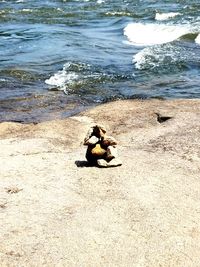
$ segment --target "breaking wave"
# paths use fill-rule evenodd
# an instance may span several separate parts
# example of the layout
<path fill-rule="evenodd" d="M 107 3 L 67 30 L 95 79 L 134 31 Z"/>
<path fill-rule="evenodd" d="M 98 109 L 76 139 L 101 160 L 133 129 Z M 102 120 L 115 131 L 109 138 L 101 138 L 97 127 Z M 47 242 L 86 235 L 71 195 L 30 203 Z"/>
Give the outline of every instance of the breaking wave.
<path fill-rule="evenodd" d="M 55 87 L 59 90 L 63 90 L 66 91 L 66 88 L 73 84 L 78 78 L 79 77 L 74 71 L 70 71 L 69 69 L 70 67 L 70 63 L 66 63 L 61 71 L 59 71 L 53 75 L 48 79 L 45 80 L 45 83 L 51 86 Z"/>
<path fill-rule="evenodd" d="M 199 44 L 200 44 L 200 34 L 198 34 L 195 40 L 196 43 Z"/>
<path fill-rule="evenodd" d="M 122 79 L 126 78 L 123 74 L 121 75 L 116 75 L 112 73 L 106 73 L 97 67 L 93 66 L 90 66 L 89 64 L 69 62 L 65 64 L 64 63 L 63 69 L 58 71 L 49 78 L 45 80 L 45 82 L 50 88 L 51 89 L 63 90 L 66 94 L 76 91 L 77 92 L 80 90 L 84 89 L 85 92 L 89 92 L 94 91 L 94 88 L 101 84 L 112 82 Z"/>
<path fill-rule="evenodd" d="M 187 34 L 191 32 L 191 30 L 188 25 L 182 26 L 169 25 L 161 24 L 152 24 L 134 23 L 130 23 L 125 27 L 124 31 L 124 35 L 127 37 L 131 44 L 138 46 L 148 46 L 167 43 L 176 40 L 182 36 Z"/>
<path fill-rule="evenodd" d="M 124 32 L 128 39 L 130 43 L 135 46 L 143 46 L 146 47 L 133 56 L 133 63 L 135 64 L 135 68 L 141 70 L 147 69 L 158 70 L 166 70 L 170 71 L 170 67 L 176 68 L 180 69 L 185 67 L 187 63 L 191 62 L 195 62 L 197 55 L 196 56 L 191 45 L 182 46 L 181 43 L 172 43 L 173 41 L 180 40 L 187 42 L 192 42 L 200 45 L 200 33 L 198 32 L 196 26 L 192 28 L 189 24 L 179 25 L 153 24 L 134 23 L 130 23 L 125 27 Z M 171 13 L 166 13 L 165 19 L 172 15 Z"/>
<path fill-rule="evenodd" d="M 155 18 L 155 20 L 157 20 L 161 21 L 170 19 L 175 17 L 179 15 L 181 15 L 181 13 L 177 12 L 171 12 L 167 13 L 156 13 Z"/>
<path fill-rule="evenodd" d="M 136 54 L 133 58 L 133 64 L 134 62 L 136 68 L 141 70 L 146 69 L 153 69 L 158 68 L 160 64 L 168 66 L 170 62 L 170 65 L 175 64 L 180 56 L 180 49 L 173 50 L 175 49 L 171 45 L 167 45 L 164 47 L 160 48 L 160 46 L 147 47 L 142 50 Z"/>
<path fill-rule="evenodd" d="M 160 45 L 156 45 L 151 47 L 147 47 L 142 50 L 136 54 L 133 58 L 133 62 L 135 65 L 136 69 L 143 70 L 148 69 L 154 71 L 154 70 L 163 72 L 170 71 L 173 65 L 173 70 L 186 68 L 187 64 L 190 63 L 194 64 L 198 57 L 200 60 L 200 55 L 195 54 L 193 49 L 188 47 L 178 46 L 175 47 L 173 44 L 167 43 L 168 44 Z"/>

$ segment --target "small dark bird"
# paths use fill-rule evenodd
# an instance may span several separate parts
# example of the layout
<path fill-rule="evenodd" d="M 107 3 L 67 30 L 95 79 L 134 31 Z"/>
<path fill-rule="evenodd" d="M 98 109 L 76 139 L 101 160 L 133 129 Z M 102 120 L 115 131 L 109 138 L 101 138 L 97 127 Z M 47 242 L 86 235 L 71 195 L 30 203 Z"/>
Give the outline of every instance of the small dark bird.
<path fill-rule="evenodd" d="M 157 121 L 160 123 L 162 123 L 168 120 L 174 118 L 170 116 L 164 116 L 158 113 L 154 113 L 157 115 Z"/>

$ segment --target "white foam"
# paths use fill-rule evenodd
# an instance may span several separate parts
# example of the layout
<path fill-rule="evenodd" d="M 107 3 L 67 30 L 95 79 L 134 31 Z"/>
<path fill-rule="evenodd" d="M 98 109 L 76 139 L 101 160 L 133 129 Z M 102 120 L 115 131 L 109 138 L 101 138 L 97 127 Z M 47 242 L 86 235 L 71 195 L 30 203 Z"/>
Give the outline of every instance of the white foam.
<path fill-rule="evenodd" d="M 134 55 L 133 59 L 133 63 L 134 63 L 136 68 L 138 69 L 142 69 L 142 66 L 145 62 L 146 61 L 145 56 L 145 49 L 142 50 L 135 55 Z"/>
<path fill-rule="evenodd" d="M 164 21 L 162 20 L 167 20 L 171 18 L 175 17 L 179 15 L 181 15 L 181 13 L 177 12 L 171 12 L 167 13 L 156 13 L 155 20 Z"/>
<path fill-rule="evenodd" d="M 61 90 L 64 90 L 66 86 L 67 85 L 71 84 L 77 80 L 78 79 L 78 75 L 74 72 L 68 72 L 67 69 L 69 66 L 69 64 L 65 64 L 63 68 L 63 70 L 59 71 L 52 76 L 48 79 L 45 80 L 45 83 L 49 85 L 54 86 Z"/>
<path fill-rule="evenodd" d="M 135 64 L 135 68 L 140 69 L 138 70 L 147 69 L 153 69 L 164 65 L 175 64 L 178 62 L 183 62 L 188 60 L 188 58 L 192 59 L 194 56 L 191 51 L 187 50 L 187 54 L 186 52 L 186 48 L 180 47 L 174 47 L 173 44 L 167 43 L 169 44 L 163 45 L 165 46 L 156 45 L 151 47 L 147 47 L 142 50 L 136 54 L 133 58 L 133 63 Z"/>
<path fill-rule="evenodd" d="M 106 15 L 113 16 L 131 16 L 131 13 L 122 11 L 117 11 L 115 12 L 106 12 Z"/>
<path fill-rule="evenodd" d="M 101 4 L 105 2 L 104 0 L 97 0 L 97 4 Z"/>
<path fill-rule="evenodd" d="M 146 47 L 148 48 L 145 48 L 136 54 L 133 58 L 133 63 L 135 64 L 135 68 L 140 70 L 145 68 L 145 64 L 148 63 L 149 63 L 153 66 L 151 67 L 155 67 L 155 64 L 147 59 L 148 58 L 152 56 L 153 56 L 153 52 L 151 47 Z M 155 54 L 154 56 L 159 57 L 159 56 Z"/>
<path fill-rule="evenodd" d="M 200 44 L 200 35 L 199 33 L 195 40 L 196 43 L 199 44 Z"/>
<path fill-rule="evenodd" d="M 32 9 L 25 8 L 21 10 L 24 12 L 32 12 Z"/>
<path fill-rule="evenodd" d="M 145 46 L 168 43 L 175 40 L 182 36 L 191 32 L 191 31 L 187 25 L 183 26 L 167 25 L 163 24 L 151 24 L 133 23 L 129 23 L 124 29 L 124 35 L 127 36 L 128 40 L 130 41 L 132 45 L 141 46 Z"/>

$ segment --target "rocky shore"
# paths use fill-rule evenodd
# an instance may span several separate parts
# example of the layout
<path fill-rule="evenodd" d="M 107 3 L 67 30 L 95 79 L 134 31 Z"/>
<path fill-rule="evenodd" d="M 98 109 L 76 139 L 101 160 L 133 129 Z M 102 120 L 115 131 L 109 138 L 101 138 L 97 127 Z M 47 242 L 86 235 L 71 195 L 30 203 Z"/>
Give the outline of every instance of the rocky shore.
<path fill-rule="evenodd" d="M 25 267 L 34 266 L 105 267 L 161 267 L 174 266 L 200 267 L 200 248 L 200 100 L 153 100 L 145 101 L 131 100 L 129 101 L 118 101 L 99 106 L 64 120 L 50 121 L 37 124 L 25 124 L 5 122 L 0 124 L 0 266 Z M 118 152 L 123 164 L 114 168 L 101 168 L 88 166 L 85 157 L 86 149 L 83 145 L 84 137 L 92 123 L 105 125 L 111 135 L 119 141 Z"/>

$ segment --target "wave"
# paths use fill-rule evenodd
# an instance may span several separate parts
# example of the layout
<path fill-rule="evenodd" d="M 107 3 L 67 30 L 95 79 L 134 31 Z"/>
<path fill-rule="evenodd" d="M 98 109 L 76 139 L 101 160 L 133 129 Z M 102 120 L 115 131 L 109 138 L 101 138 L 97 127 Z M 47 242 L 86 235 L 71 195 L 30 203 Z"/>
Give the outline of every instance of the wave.
<path fill-rule="evenodd" d="M 200 55 L 195 54 L 193 49 L 188 47 L 179 46 L 175 46 L 172 44 L 168 44 L 152 46 L 153 47 L 147 47 L 142 50 L 136 54 L 133 58 L 133 63 L 135 64 L 135 68 L 141 70 L 145 70 L 147 69 L 152 71 L 156 70 L 157 71 L 163 71 L 161 72 L 171 71 L 173 65 L 173 70 L 178 69 L 176 70 L 185 69 L 187 66 L 189 62 L 190 65 L 190 63 L 194 64 L 199 57 Z"/>
<path fill-rule="evenodd" d="M 171 18 L 175 17 L 179 15 L 181 15 L 181 13 L 177 12 L 170 12 L 168 13 L 156 13 L 155 18 L 155 20 L 164 21 L 162 20 L 167 20 Z"/>
<path fill-rule="evenodd" d="M 158 44 L 162 44 L 174 41 L 182 36 L 187 34 L 191 32 L 191 28 L 187 25 L 183 26 L 168 25 L 162 24 L 153 24 L 133 23 L 129 23 L 124 29 L 124 34 L 128 39 L 131 44 L 137 46 L 149 46 Z"/>
<path fill-rule="evenodd" d="M 111 73 L 106 73 L 103 71 L 94 66 L 90 66 L 89 64 L 69 62 L 65 64 L 64 63 L 63 69 L 59 71 L 54 74 L 48 79 L 45 80 L 45 83 L 50 86 L 51 89 L 63 90 L 66 94 L 76 91 L 76 92 L 84 90 L 86 93 L 86 91 L 90 92 L 94 91 L 94 87 L 96 87 L 101 84 L 112 82 L 120 79 L 124 79 L 124 75 L 115 75 Z"/>
<path fill-rule="evenodd" d="M 48 79 L 45 80 L 45 83 L 49 85 L 54 86 L 60 89 L 60 90 L 64 90 L 67 84 L 72 84 L 78 77 L 79 76 L 74 73 L 70 73 L 68 74 L 63 70 L 56 73 Z"/>
<path fill-rule="evenodd" d="M 97 0 L 97 4 L 101 4 L 105 2 L 104 0 Z"/>
<path fill-rule="evenodd" d="M 72 65 L 72 63 L 66 63 L 65 65 L 64 63 L 63 69 L 60 71 L 59 71 L 53 75 L 48 79 L 45 80 L 45 83 L 51 86 L 55 87 L 59 90 L 63 90 L 63 91 L 67 92 L 67 90 L 65 90 L 78 80 L 79 76 L 75 71 L 70 70 L 70 68 Z"/>
<path fill-rule="evenodd" d="M 155 46 L 153 47 L 149 47 L 145 48 L 136 54 L 133 58 L 133 63 L 135 64 L 135 68 L 140 70 L 147 69 L 154 69 L 159 66 L 160 62 L 163 62 L 165 57 L 165 54 L 163 49 L 159 49 L 161 48 L 159 46 Z M 170 57 L 170 61 L 172 62 L 174 58 L 172 54 L 172 52 L 170 56 L 169 50 L 168 51 L 168 55 L 167 53 L 168 58 Z"/>
<path fill-rule="evenodd" d="M 112 12 L 106 12 L 105 15 L 112 16 L 129 16 L 133 15 L 129 12 L 123 11 L 116 11 Z"/>
<path fill-rule="evenodd" d="M 187 24 L 181 25 L 152 24 L 134 23 L 129 23 L 124 29 L 124 33 L 127 37 L 129 41 L 132 45 L 139 46 L 145 46 L 145 48 L 137 53 L 133 58 L 133 63 L 135 64 L 135 68 L 141 70 L 150 69 L 154 71 L 155 69 L 163 71 L 170 71 L 170 65 L 175 69 L 185 68 L 189 62 L 195 65 L 196 57 L 192 45 L 182 45 L 178 43 L 171 43 L 171 42 L 179 39 L 185 42 L 195 42 L 196 44 L 200 44 L 200 34 L 196 27 Z"/>
<path fill-rule="evenodd" d="M 200 44 L 200 34 L 198 34 L 195 40 L 196 43 L 199 44 Z"/>

